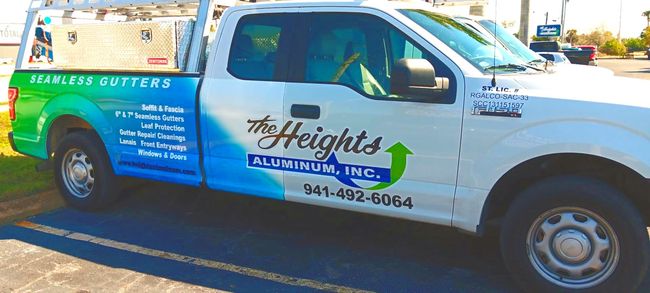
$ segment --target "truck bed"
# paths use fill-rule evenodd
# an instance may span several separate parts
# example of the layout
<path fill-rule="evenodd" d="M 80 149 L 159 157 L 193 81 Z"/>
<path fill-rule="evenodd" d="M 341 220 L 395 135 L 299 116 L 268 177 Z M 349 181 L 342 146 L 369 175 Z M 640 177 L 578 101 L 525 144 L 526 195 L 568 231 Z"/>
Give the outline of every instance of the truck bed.
<path fill-rule="evenodd" d="M 591 55 L 595 53 L 594 52 L 593 50 L 568 50 L 564 51 L 560 51 L 571 61 L 572 64 L 591 65 L 592 60 L 591 59 Z"/>
<path fill-rule="evenodd" d="M 104 142 L 116 175 L 131 176 L 191 185 L 199 185 L 202 179 L 199 164 L 199 152 L 196 103 L 200 74 L 139 72 L 129 73 L 108 72 L 94 73 L 81 71 L 17 70 L 11 80 L 11 86 L 18 88 L 20 95 L 16 108 L 19 119 L 13 123 L 13 133 L 16 146 L 25 154 L 44 159 L 53 151 L 47 146 L 50 128 L 68 115 L 80 117 L 95 129 Z"/>

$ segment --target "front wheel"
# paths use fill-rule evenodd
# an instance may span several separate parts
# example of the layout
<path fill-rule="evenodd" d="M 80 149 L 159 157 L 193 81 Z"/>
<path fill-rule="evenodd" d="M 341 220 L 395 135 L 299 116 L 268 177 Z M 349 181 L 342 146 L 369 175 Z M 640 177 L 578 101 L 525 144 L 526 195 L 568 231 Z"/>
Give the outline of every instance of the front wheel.
<path fill-rule="evenodd" d="M 605 183 L 594 179 L 576 176 L 562 176 L 544 180 L 532 186 L 520 194 L 510 208 L 504 220 L 501 233 L 501 245 L 504 261 L 515 279 L 526 291 L 543 292 L 554 292 L 558 291 L 571 292 L 632 292 L 640 283 L 645 275 L 649 261 L 648 233 L 643 218 L 629 200 L 619 191 Z"/>
<path fill-rule="evenodd" d="M 71 133 L 65 137 L 57 147 L 54 157 L 55 161 L 55 180 L 59 190 L 66 201 L 73 207 L 84 210 L 94 210 L 104 208 L 118 197 L 119 191 L 117 178 L 114 174 L 101 139 L 95 133 L 84 131 Z"/>

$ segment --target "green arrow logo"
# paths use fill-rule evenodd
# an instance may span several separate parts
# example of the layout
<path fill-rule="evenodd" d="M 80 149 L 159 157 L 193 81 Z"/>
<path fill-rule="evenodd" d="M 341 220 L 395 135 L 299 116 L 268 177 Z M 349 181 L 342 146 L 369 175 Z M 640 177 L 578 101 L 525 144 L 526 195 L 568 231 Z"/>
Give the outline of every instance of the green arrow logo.
<path fill-rule="evenodd" d="M 382 182 L 378 184 L 366 189 L 369 190 L 379 190 L 387 188 L 391 186 L 401 179 L 406 168 L 407 160 L 407 156 L 414 153 L 400 142 L 398 142 L 386 150 L 387 153 L 391 153 L 390 183 Z"/>

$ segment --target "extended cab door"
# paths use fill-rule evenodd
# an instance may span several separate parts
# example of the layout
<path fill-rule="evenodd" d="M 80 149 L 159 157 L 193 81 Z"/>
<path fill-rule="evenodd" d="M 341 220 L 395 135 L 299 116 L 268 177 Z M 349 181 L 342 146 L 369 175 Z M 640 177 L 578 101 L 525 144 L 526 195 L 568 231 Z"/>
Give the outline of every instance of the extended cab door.
<path fill-rule="evenodd" d="M 288 200 L 420 220 L 449 225 L 451 220 L 459 154 L 462 112 L 463 79 L 457 68 L 440 54 L 434 56 L 431 46 L 403 25 L 375 10 L 350 8 L 344 12 L 330 12 L 315 10 L 302 16 L 302 30 L 297 39 L 302 41 L 292 52 L 289 81 L 286 86 L 284 104 L 284 125 L 278 135 L 284 137 L 285 154 L 279 168 L 285 171 L 284 181 Z M 391 88 L 391 76 L 394 65 L 401 59 L 424 59 L 433 65 L 437 76 L 446 78 L 449 89 L 428 97 L 395 94 Z"/>
<path fill-rule="evenodd" d="M 251 194 L 278 199 L 282 199 L 284 194 L 283 171 L 278 169 L 264 169 L 248 168 L 248 154 L 279 158 L 283 156 L 283 149 L 268 147 L 257 141 L 262 137 L 269 135 L 276 130 L 271 124 L 283 125 L 283 100 L 287 68 L 287 45 L 290 41 L 293 17 L 286 13 L 248 14 L 247 9 L 225 14 L 219 33 L 219 42 L 212 46 L 217 51 L 207 64 L 208 69 L 201 92 L 203 141 L 205 156 L 205 170 L 208 188 Z"/>

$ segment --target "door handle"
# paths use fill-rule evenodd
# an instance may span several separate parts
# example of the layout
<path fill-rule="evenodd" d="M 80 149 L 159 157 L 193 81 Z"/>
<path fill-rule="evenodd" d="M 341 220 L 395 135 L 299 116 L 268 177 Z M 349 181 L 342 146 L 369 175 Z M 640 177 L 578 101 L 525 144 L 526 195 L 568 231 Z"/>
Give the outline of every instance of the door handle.
<path fill-rule="evenodd" d="M 293 104 L 291 107 L 291 116 L 295 118 L 312 119 L 319 119 L 320 117 L 320 107 L 316 105 Z"/>

